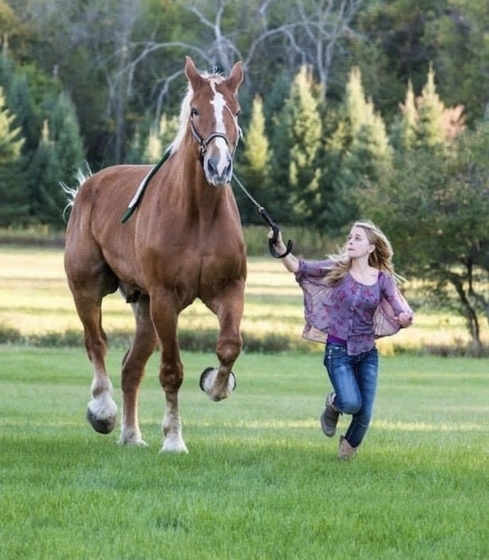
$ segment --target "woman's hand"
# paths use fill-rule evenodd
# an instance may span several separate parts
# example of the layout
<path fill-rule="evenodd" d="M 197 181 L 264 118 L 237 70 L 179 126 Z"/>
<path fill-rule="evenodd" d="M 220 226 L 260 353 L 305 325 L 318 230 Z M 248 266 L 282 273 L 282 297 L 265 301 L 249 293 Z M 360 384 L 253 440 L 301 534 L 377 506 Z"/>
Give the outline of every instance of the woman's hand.
<path fill-rule="evenodd" d="M 284 252 L 286 251 L 286 247 L 283 241 L 282 235 L 280 229 L 279 229 L 277 233 L 277 237 L 276 241 L 274 245 L 278 252 Z M 273 239 L 274 233 L 274 231 L 271 227 L 268 233 L 268 237 L 270 240 Z"/>
<path fill-rule="evenodd" d="M 285 268 L 290 272 L 296 273 L 299 269 L 299 261 L 292 253 L 288 253 L 287 255 L 280 259 Z M 284 243 L 280 230 L 278 230 L 277 234 L 277 238 L 274 246 L 276 251 L 280 254 L 286 253 L 287 249 Z M 274 236 L 274 231 L 271 227 L 268 233 L 268 237 L 271 241 Z"/>
<path fill-rule="evenodd" d="M 397 318 L 396 318 L 399 325 L 404 328 L 408 327 L 412 324 L 414 317 L 414 313 L 410 312 L 403 312 L 399 314 Z"/>

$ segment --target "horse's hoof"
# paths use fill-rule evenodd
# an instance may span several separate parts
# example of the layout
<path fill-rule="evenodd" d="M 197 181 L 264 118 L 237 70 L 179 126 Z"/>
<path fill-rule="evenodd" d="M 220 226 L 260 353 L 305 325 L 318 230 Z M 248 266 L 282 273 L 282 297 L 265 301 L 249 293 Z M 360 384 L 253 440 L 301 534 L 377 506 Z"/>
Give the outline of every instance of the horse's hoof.
<path fill-rule="evenodd" d="M 199 384 L 201 390 L 207 393 L 209 392 L 209 388 L 213 385 L 218 369 L 213 367 L 207 367 L 202 373 L 200 377 Z M 228 388 L 229 392 L 233 392 L 236 388 L 236 379 L 235 375 L 232 371 L 229 377 L 228 384 Z"/>
<path fill-rule="evenodd" d="M 101 434 L 108 434 L 112 432 L 116 425 L 116 417 L 110 417 L 103 420 L 96 417 L 92 411 L 88 407 L 86 415 L 87 420 L 95 431 Z"/>

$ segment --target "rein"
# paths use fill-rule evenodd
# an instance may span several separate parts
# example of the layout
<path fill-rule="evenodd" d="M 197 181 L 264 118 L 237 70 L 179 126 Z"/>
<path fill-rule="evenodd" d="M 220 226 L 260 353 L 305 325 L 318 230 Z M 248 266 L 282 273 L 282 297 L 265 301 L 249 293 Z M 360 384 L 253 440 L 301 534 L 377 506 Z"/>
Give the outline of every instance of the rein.
<path fill-rule="evenodd" d="M 269 225 L 273 231 L 273 235 L 271 239 L 269 239 L 269 251 L 274 258 L 284 258 L 292 251 L 293 245 L 293 241 L 289 239 L 286 246 L 286 250 L 283 254 L 279 254 L 276 250 L 275 247 L 280 229 L 277 223 L 272 218 L 266 209 L 256 201 L 256 200 L 249 192 L 233 172 L 233 178 L 244 193 L 255 206 L 262 217 Z"/>
<path fill-rule="evenodd" d="M 233 172 L 233 177 L 238 185 L 251 202 L 255 205 L 259 213 L 272 229 L 273 235 L 269 242 L 269 251 L 274 258 L 284 258 L 292 251 L 293 245 L 293 241 L 289 239 L 286 246 L 286 250 L 282 255 L 276 251 L 275 247 L 280 229 L 278 225 L 272 218 L 266 209 L 258 203 Z M 171 155 L 171 145 L 165 152 L 161 160 L 153 167 L 140 184 L 126 211 L 121 219 L 121 223 L 127 222 L 140 204 L 147 186 L 152 178 Z M 209 142 L 215 138 L 222 138 L 230 148 L 229 140 L 224 133 L 216 132 L 211 133 L 206 140 L 200 135 L 195 126 L 192 119 L 190 119 L 190 126 L 192 134 L 194 138 L 200 146 L 200 160 L 203 161 Z M 233 152 L 233 157 L 237 146 L 237 144 Z"/>
<path fill-rule="evenodd" d="M 169 157 L 171 153 L 171 146 L 165 152 L 161 160 L 153 167 L 140 184 L 134 196 L 130 202 L 126 211 L 121 219 L 121 223 L 127 222 L 139 205 L 141 201 L 148 184 L 151 179 L 161 167 Z"/>

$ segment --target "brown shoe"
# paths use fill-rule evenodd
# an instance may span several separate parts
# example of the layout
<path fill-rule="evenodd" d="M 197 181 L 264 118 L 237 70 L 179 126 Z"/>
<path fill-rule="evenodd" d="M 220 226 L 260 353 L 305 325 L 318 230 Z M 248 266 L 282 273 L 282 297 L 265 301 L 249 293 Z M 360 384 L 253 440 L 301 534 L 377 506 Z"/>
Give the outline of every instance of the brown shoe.
<path fill-rule="evenodd" d="M 336 393 L 332 392 L 327 395 L 325 409 L 321 415 L 320 420 L 322 429 L 324 433 L 327 437 L 332 437 L 336 434 L 336 429 L 340 412 L 335 408 L 333 403 Z"/>
<path fill-rule="evenodd" d="M 338 458 L 342 460 L 350 460 L 355 456 L 357 449 L 351 446 L 344 436 L 340 436 L 340 441 L 338 453 Z"/>

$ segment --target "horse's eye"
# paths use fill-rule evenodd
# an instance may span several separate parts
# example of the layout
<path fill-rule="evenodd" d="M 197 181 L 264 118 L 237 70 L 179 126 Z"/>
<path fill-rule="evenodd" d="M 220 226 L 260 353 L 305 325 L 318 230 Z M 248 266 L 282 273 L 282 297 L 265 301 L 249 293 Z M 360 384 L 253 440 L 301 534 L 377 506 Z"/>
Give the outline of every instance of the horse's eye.
<path fill-rule="evenodd" d="M 195 117 L 199 115 L 199 113 L 197 109 L 195 108 L 191 108 L 191 113 L 190 111 L 191 117 Z"/>

